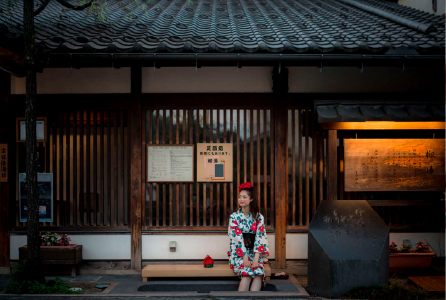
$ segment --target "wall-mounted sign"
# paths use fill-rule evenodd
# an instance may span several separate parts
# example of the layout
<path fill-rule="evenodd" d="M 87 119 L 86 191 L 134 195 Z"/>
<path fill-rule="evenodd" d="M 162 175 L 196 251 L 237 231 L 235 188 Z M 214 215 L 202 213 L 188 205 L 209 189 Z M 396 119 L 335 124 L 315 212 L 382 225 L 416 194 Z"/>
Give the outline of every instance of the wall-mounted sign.
<path fill-rule="evenodd" d="M 8 182 L 8 151 L 7 144 L 0 144 L 0 182 Z"/>
<path fill-rule="evenodd" d="M 38 196 L 39 218 L 39 222 L 53 222 L 53 173 L 37 173 L 38 189 Z M 19 173 L 19 196 L 20 218 L 20 222 L 27 222 L 28 204 L 27 206 L 28 195 L 26 179 L 26 173 Z"/>
<path fill-rule="evenodd" d="M 188 145 L 185 144 L 181 145 L 147 145 L 147 182 L 183 182 L 194 183 L 194 145 Z"/>
<path fill-rule="evenodd" d="M 233 182 L 233 144 L 229 143 L 197 143 L 197 182 Z"/>
<path fill-rule="evenodd" d="M 46 132 L 47 120 L 45 117 L 39 117 L 37 118 L 36 119 L 36 136 L 37 142 L 46 142 L 47 138 Z M 17 128 L 16 127 L 17 135 L 17 142 L 25 142 L 26 140 L 26 125 L 25 118 L 18 118 L 16 119 L 17 125 L 16 124 Z"/>
<path fill-rule="evenodd" d="M 345 191 L 444 191 L 445 165 L 445 139 L 347 139 L 344 141 L 345 173 Z"/>

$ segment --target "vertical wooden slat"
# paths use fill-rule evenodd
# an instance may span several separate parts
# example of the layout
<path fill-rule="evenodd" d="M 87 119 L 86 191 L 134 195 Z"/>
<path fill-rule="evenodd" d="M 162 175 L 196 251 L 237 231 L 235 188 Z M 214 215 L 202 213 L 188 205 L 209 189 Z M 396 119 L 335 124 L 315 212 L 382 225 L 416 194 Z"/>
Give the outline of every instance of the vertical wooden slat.
<path fill-rule="evenodd" d="M 206 205 L 207 206 L 206 192 L 207 184 L 205 183 L 203 183 L 203 226 L 206 226 L 207 221 L 206 219 L 207 209 Z M 205 143 L 207 142 L 206 138 L 207 124 L 206 114 L 206 110 L 204 108 L 203 113 L 203 142 Z"/>
<path fill-rule="evenodd" d="M 230 137 L 229 142 L 230 140 L 231 145 L 233 145 L 233 109 L 229 110 L 230 114 Z M 234 206 L 233 208 L 234 201 L 233 197 L 234 195 L 233 186 L 233 182 L 230 182 L 230 210 L 231 214 L 234 210 Z M 238 157 L 237 160 L 238 162 Z"/>
<path fill-rule="evenodd" d="M 156 223 L 155 221 L 156 226 L 159 226 L 160 215 L 159 212 L 160 200 L 159 196 L 160 184 L 158 183 L 156 183 Z M 156 144 L 159 144 L 160 142 L 160 125 L 159 127 L 160 110 L 155 110 L 156 114 Z"/>
<path fill-rule="evenodd" d="M 306 165 L 305 172 L 306 181 L 305 198 L 306 212 L 305 225 L 309 225 L 310 205 L 310 194 L 309 173 L 309 167 L 310 163 L 309 158 L 309 123 L 309 112 L 308 108 L 306 109 L 305 110 L 305 167 Z"/>
<path fill-rule="evenodd" d="M 213 214 L 214 214 L 213 207 L 214 206 L 213 199 L 213 188 L 214 184 L 212 182 L 208 185 L 210 185 L 210 192 L 209 196 L 210 200 L 210 226 L 213 226 L 214 224 L 213 219 L 214 221 Z M 210 143 L 214 143 L 213 126 L 213 117 L 214 119 L 213 113 L 213 109 L 210 109 L 210 116 L 209 114 L 210 120 Z"/>
<path fill-rule="evenodd" d="M 124 194 L 124 170 L 125 166 L 124 161 L 124 147 L 125 143 L 124 136 L 124 109 L 121 109 L 120 119 L 121 135 L 120 148 L 119 146 L 120 151 L 121 161 L 121 170 L 120 185 L 119 183 L 120 189 L 120 226 L 124 226 L 124 213 L 125 209 Z M 96 194 L 96 188 L 95 190 L 95 196 Z M 96 168 L 96 163 L 95 166 Z M 96 209 L 95 212 L 96 214 Z"/>
<path fill-rule="evenodd" d="M 337 200 L 337 130 L 328 130 L 328 144 L 327 151 L 329 155 L 328 158 L 327 194 L 327 200 Z"/>
<path fill-rule="evenodd" d="M 80 169 L 79 175 L 80 181 L 80 186 L 79 193 L 80 197 L 79 206 L 79 211 L 81 219 L 81 221 L 80 225 L 86 226 L 85 217 L 85 206 L 84 201 L 86 200 L 84 196 L 84 181 L 85 177 L 84 170 L 84 112 L 82 109 L 80 112 L 80 146 L 79 152 L 80 150 L 80 158 L 79 156 Z"/>
<path fill-rule="evenodd" d="M 227 225 L 227 185 L 226 181 L 223 185 L 223 224 L 224 226 Z M 227 132 L 226 125 L 227 127 L 227 122 L 226 117 L 227 119 L 227 112 L 225 108 L 223 111 L 223 138 L 222 142 L 225 143 L 227 142 Z"/>
<path fill-rule="evenodd" d="M 86 191 L 86 198 L 87 210 L 86 208 L 87 214 L 87 225 L 91 225 L 91 201 L 92 203 L 91 194 L 91 154 L 90 149 L 91 151 L 91 144 L 90 146 L 91 140 L 90 128 L 91 120 L 91 111 L 87 109 L 86 122 Z"/>
<path fill-rule="evenodd" d="M 188 184 L 184 183 L 180 185 L 182 185 L 183 192 L 182 204 L 183 222 L 183 226 L 186 226 L 187 217 L 186 216 L 187 211 L 186 207 L 187 207 L 186 203 L 187 185 Z M 185 144 L 186 142 L 187 137 L 186 134 L 186 126 L 187 122 L 186 121 L 187 117 L 186 112 L 188 110 L 184 109 L 183 109 L 182 128 L 183 128 L 182 137 L 182 144 Z"/>
<path fill-rule="evenodd" d="M 254 139 L 253 141 L 254 129 L 253 125 L 254 121 L 253 114 L 253 109 L 250 109 L 249 118 L 249 122 L 250 122 L 249 126 L 250 136 L 250 157 L 249 162 L 250 172 L 250 176 L 249 181 L 253 183 L 254 181 Z"/>
<path fill-rule="evenodd" d="M 114 221 L 113 223 L 116 227 L 119 223 L 119 198 L 118 169 L 119 165 L 118 156 L 118 146 L 119 142 L 118 133 L 118 112 L 116 109 L 114 112 L 114 167 Z"/>
<path fill-rule="evenodd" d="M 243 149 L 244 155 L 244 182 L 247 182 L 247 123 L 248 125 L 247 118 L 247 112 L 245 108 L 244 111 L 244 118 L 243 122 L 244 122 L 243 126 L 244 128 L 244 145 Z"/>
<path fill-rule="evenodd" d="M 113 212 L 112 205 L 112 183 L 111 185 L 112 178 L 111 157 L 112 156 L 111 151 L 111 147 L 112 143 L 111 141 L 112 135 L 111 131 L 112 117 L 111 110 L 107 110 L 107 165 L 107 171 L 108 175 L 107 182 L 107 225 L 111 226 L 112 222 L 112 215 L 113 217 L 112 210 Z"/>
<path fill-rule="evenodd" d="M 93 197 L 92 201 L 94 206 L 93 208 L 94 212 L 93 211 L 92 225 L 97 225 L 97 210 L 98 204 L 97 181 L 97 113 L 98 113 L 95 109 L 93 112 Z"/>
<path fill-rule="evenodd" d="M 173 224 L 173 203 L 172 196 L 173 198 L 172 191 L 172 184 L 169 184 L 169 212 L 170 226 L 174 225 Z M 170 110 L 169 117 L 170 115 L 169 124 L 169 144 L 172 144 L 173 140 L 173 110 Z"/>
<path fill-rule="evenodd" d="M 257 162 L 257 166 L 256 170 L 257 174 L 257 198 L 259 210 L 260 210 L 261 206 L 261 192 L 260 194 L 261 188 L 261 183 L 260 178 L 261 172 L 260 167 L 261 169 L 260 161 L 261 157 L 260 150 L 261 146 L 260 141 L 261 141 L 260 136 L 260 109 L 257 109 L 257 157 L 256 155 Z"/>
<path fill-rule="evenodd" d="M 338 169 L 339 169 L 339 175 L 338 179 L 339 183 L 339 198 L 340 200 L 344 200 L 344 171 L 345 167 L 344 152 L 344 143 L 345 135 L 344 133 L 341 137 L 340 135 L 339 148 L 339 157 L 340 157 L 339 161 L 340 165 Z"/>
<path fill-rule="evenodd" d="M 77 172 L 77 160 L 78 154 L 77 143 L 78 133 L 77 135 L 78 119 L 78 111 L 74 111 L 73 116 L 73 157 L 72 155 L 73 163 L 73 198 L 74 206 L 72 211 L 73 213 L 73 224 L 80 225 L 79 202 L 79 193 L 77 183 L 78 179 Z"/>
<path fill-rule="evenodd" d="M 197 181 L 196 186 L 196 225 L 199 226 L 200 226 L 200 185 Z M 196 143 L 198 144 L 200 141 L 200 124 L 199 119 L 200 121 L 200 116 L 199 109 L 196 109 Z"/>
<path fill-rule="evenodd" d="M 325 154 L 324 149 L 325 140 L 325 136 L 324 132 L 321 132 L 318 146 L 319 152 L 318 150 L 319 155 L 318 157 L 319 161 L 319 165 L 318 169 L 319 173 L 318 172 L 319 180 L 319 200 L 318 204 L 324 199 L 323 190 L 324 182 L 323 177 L 324 179 L 324 158 Z"/>
<path fill-rule="evenodd" d="M 188 112 L 188 125 L 189 135 L 188 133 L 189 140 L 189 144 L 194 144 L 193 139 L 193 128 L 194 124 L 193 113 L 193 109 L 189 109 Z M 189 183 L 189 203 L 190 213 L 189 222 L 189 226 L 193 226 L 193 183 Z M 185 126 L 185 125 L 186 124 L 182 125 Z"/>
<path fill-rule="evenodd" d="M 237 183 L 236 190 L 238 191 L 238 187 L 240 186 L 240 111 L 241 110 L 237 109 L 237 132 L 236 137 L 237 135 L 237 142 L 236 140 L 237 146 Z M 236 200 L 238 197 L 238 193 L 237 194 Z"/>
<path fill-rule="evenodd" d="M 59 124 L 59 144 L 58 155 L 59 167 L 58 188 L 59 198 L 57 202 L 56 200 L 57 206 L 57 226 L 60 226 L 61 224 L 65 225 L 65 218 L 64 208 L 65 199 L 64 198 L 64 153 L 63 140 L 64 136 L 63 132 L 64 128 L 64 115 L 62 112 L 58 117 L 60 117 Z"/>
<path fill-rule="evenodd" d="M 270 168 L 271 176 L 270 199 L 270 223 L 272 227 L 275 227 L 275 191 L 276 190 L 275 185 L 276 180 L 275 177 L 276 172 L 275 171 L 275 143 L 276 145 L 275 139 L 276 141 L 275 132 L 275 112 L 271 110 L 269 111 L 270 129 Z"/>
<path fill-rule="evenodd" d="M 70 141 L 71 137 L 71 113 L 67 112 L 66 120 L 67 124 L 66 131 L 66 153 L 65 157 L 66 163 L 66 208 L 65 212 L 66 216 L 66 225 L 73 226 L 73 214 L 71 213 L 73 210 L 73 201 L 71 195 L 71 170 L 70 166 L 71 162 L 71 157 L 70 153 L 71 149 L 71 145 Z"/>
<path fill-rule="evenodd" d="M 267 205 L 267 201 L 268 197 L 267 192 L 268 184 L 267 175 L 268 177 L 267 170 L 268 161 L 267 152 L 267 109 L 264 109 L 263 112 L 263 161 L 264 181 L 264 187 L 263 185 L 264 190 L 263 194 L 264 200 L 264 217 L 267 218 L 268 214 Z"/>
<path fill-rule="evenodd" d="M 179 226 L 180 224 L 180 210 L 179 191 L 179 184 L 177 183 L 175 184 L 176 192 L 176 225 Z M 179 134 L 180 130 L 179 125 L 179 120 L 180 116 L 178 108 L 176 111 L 176 141 L 175 139 L 176 144 L 179 144 Z"/>
<path fill-rule="evenodd" d="M 104 138 L 105 134 L 104 129 L 104 111 L 103 108 L 100 112 L 100 127 L 101 125 L 100 133 L 101 131 L 100 138 L 100 201 L 100 225 L 103 226 L 104 224 L 104 201 L 105 197 L 104 184 L 104 151 Z"/>
<path fill-rule="evenodd" d="M 148 209 L 148 220 L 147 222 L 147 219 L 143 219 L 144 223 L 145 221 L 146 226 L 153 226 L 153 184 L 151 183 L 148 184 L 144 183 L 144 185 L 148 185 L 149 190 Z M 148 144 L 153 144 L 153 129 L 155 125 L 153 121 L 153 112 L 152 110 L 148 110 L 148 121 L 147 119 L 148 124 L 147 129 L 148 127 Z M 143 149 L 143 153 L 146 153 L 145 157 L 148 154 L 144 151 L 147 151 L 147 146 L 146 149 Z M 142 178 L 146 178 L 147 174 L 144 174 L 146 175 Z M 146 205 L 147 205 L 147 200 L 145 201 Z M 147 165 L 147 162 L 144 164 Z M 146 170 L 145 173 L 147 172 Z"/>
<path fill-rule="evenodd" d="M 302 112 L 299 108 L 298 113 L 298 161 L 299 165 L 298 165 L 299 187 L 299 225 L 303 226 L 303 181 L 302 183 L 303 179 L 302 153 L 302 136 L 303 138 L 302 129 Z"/>
<path fill-rule="evenodd" d="M 292 144 L 291 148 L 292 152 L 292 177 L 291 175 L 292 181 L 292 206 L 293 204 L 292 211 L 292 225 L 296 225 L 296 217 L 295 219 L 296 213 L 296 174 L 295 155 L 295 138 L 296 140 L 295 129 L 296 125 L 295 120 L 295 111 L 293 108 L 291 111 L 291 140 Z M 299 177 L 300 179 L 300 175 L 299 173 Z"/>
<path fill-rule="evenodd" d="M 308 221 L 307 224 L 309 225 L 316 211 L 317 193 L 317 162 L 316 158 L 317 148 L 317 133 L 315 129 L 315 118 L 312 117 L 311 123 L 312 125 L 312 188 L 311 217 Z"/>
<path fill-rule="evenodd" d="M 216 183 L 217 189 L 216 209 L 217 211 L 217 226 L 220 226 L 220 183 Z M 216 140 L 217 143 L 220 143 L 220 128 L 219 130 L 220 124 L 220 112 L 217 108 L 216 113 L 217 111 L 217 117 Z"/>

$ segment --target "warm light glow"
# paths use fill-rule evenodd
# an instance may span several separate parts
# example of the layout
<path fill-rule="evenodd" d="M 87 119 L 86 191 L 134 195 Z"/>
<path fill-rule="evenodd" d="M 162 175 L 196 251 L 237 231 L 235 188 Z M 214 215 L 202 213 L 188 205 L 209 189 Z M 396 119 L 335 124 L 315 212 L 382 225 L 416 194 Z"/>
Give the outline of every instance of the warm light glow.
<path fill-rule="evenodd" d="M 348 130 L 418 130 L 445 130 L 445 122 L 406 122 L 384 121 L 367 121 L 365 122 L 340 122 L 324 123 L 320 124 L 322 129 Z"/>

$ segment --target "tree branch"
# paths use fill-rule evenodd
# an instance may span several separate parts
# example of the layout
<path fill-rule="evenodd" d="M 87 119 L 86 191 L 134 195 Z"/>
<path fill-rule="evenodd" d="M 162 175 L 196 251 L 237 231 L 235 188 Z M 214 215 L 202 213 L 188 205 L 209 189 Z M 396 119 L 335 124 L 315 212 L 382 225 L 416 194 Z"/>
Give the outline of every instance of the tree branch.
<path fill-rule="evenodd" d="M 47 6 L 50 1 L 51 0 L 45 0 L 41 1 L 41 4 L 39 8 L 35 11 L 34 12 L 34 16 L 38 15 L 41 11 L 43 11 L 46 6 Z"/>
<path fill-rule="evenodd" d="M 83 10 L 88 7 L 92 4 L 94 0 L 91 0 L 85 4 L 77 6 L 71 4 L 64 0 L 56 0 L 57 2 L 66 7 L 75 10 Z"/>

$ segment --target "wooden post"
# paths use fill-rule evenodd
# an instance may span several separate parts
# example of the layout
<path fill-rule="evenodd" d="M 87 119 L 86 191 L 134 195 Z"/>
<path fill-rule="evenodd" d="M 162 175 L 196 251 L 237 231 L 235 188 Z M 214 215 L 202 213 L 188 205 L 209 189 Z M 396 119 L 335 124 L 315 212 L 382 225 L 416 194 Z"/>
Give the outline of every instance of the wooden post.
<path fill-rule="evenodd" d="M 286 106 L 282 104 L 277 104 L 274 109 L 274 117 L 275 157 L 275 208 L 275 256 L 276 268 L 286 268 L 286 236 L 287 216 L 288 194 L 288 161 L 287 150 L 288 146 L 287 139 L 287 128 L 288 122 L 287 117 L 288 115 Z M 273 90 L 276 97 L 275 103 L 283 103 L 288 89 L 288 71 L 285 67 L 280 69 L 276 67 L 273 70 Z"/>
<path fill-rule="evenodd" d="M 8 178 L 8 182 L 4 182 L 0 183 L 0 256 L 0 274 L 10 274 L 10 248 L 9 225 L 9 182 L 12 178 Z M 11 75 L 3 71 L 0 71 L 0 143 L 7 143 L 7 120 L 9 120 L 8 115 L 8 104 L 10 93 L 10 87 L 11 83 L 10 79 Z M 11 161 L 8 156 L 9 164 Z M 10 146 L 8 150 L 10 154 Z"/>
<path fill-rule="evenodd" d="M 328 167 L 327 190 L 327 200 L 337 200 L 337 143 L 337 130 L 328 130 Z"/>
<path fill-rule="evenodd" d="M 140 99 L 142 88 L 141 82 L 142 78 L 142 71 L 141 67 L 131 67 L 131 95 L 132 93 L 131 116 L 131 143 L 130 172 L 131 176 L 130 181 L 130 190 L 131 194 L 130 201 L 131 244 L 131 268 L 140 272 L 142 263 L 142 238 L 141 234 L 142 226 L 142 192 L 141 194 L 142 187 L 141 146 L 141 99 Z"/>

